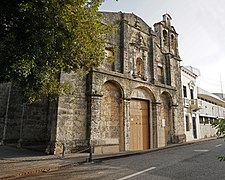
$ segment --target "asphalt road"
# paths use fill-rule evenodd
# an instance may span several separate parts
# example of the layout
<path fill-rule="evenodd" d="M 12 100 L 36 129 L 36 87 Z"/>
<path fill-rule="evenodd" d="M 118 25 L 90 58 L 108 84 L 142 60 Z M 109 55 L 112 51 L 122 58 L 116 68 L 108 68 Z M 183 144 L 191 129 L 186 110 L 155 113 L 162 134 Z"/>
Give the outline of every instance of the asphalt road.
<path fill-rule="evenodd" d="M 221 162 L 216 158 L 219 156 L 225 154 L 225 144 L 223 139 L 213 140 L 194 144 L 171 148 L 145 154 L 138 155 L 115 159 L 107 160 L 105 161 L 79 165 L 72 165 L 54 172 L 48 172 L 35 176 L 23 178 L 24 179 L 52 179 L 56 180 L 60 179 L 91 180 L 123 180 L 127 179 L 132 180 L 220 180 L 225 179 L 225 162 Z"/>

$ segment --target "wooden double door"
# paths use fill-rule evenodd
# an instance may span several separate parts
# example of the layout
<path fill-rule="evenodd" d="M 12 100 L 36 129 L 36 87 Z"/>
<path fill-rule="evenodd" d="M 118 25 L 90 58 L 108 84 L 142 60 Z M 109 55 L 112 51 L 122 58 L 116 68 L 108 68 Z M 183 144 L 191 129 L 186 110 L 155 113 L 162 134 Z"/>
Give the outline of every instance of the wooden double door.
<path fill-rule="evenodd" d="M 150 143 L 149 124 L 149 102 L 145 100 L 133 99 L 132 99 L 130 103 L 130 150 L 140 150 L 149 149 L 150 147 Z"/>

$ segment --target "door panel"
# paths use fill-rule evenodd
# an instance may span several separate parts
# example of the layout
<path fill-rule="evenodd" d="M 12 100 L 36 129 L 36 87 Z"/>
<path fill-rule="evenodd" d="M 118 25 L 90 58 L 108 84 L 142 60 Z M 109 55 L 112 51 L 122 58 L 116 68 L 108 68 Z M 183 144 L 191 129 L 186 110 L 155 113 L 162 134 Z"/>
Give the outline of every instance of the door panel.
<path fill-rule="evenodd" d="M 148 101 L 132 99 L 130 105 L 130 150 L 138 150 L 149 149 L 149 125 L 149 108 Z"/>

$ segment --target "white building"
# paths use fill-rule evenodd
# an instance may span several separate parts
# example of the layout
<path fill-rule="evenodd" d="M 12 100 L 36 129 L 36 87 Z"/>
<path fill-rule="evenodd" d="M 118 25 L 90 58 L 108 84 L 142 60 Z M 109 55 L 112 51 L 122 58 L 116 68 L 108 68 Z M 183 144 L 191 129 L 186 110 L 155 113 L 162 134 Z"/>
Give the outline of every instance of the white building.
<path fill-rule="evenodd" d="M 198 113 L 199 108 L 198 105 L 197 93 L 196 78 L 198 77 L 199 73 L 200 72 L 196 69 L 191 67 L 181 67 L 181 71 L 182 89 L 183 94 L 184 114 L 184 121 L 185 129 L 186 141 L 189 141 L 200 138 L 199 133 L 200 130 L 198 124 L 199 124 Z"/>
<path fill-rule="evenodd" d="M 212 127 L 211 123 L 216 119 L 225 119 L 225 100 L 214 94 L 208 92 L 196 86 L 196 79 L 200 74 L 198 70 L 192 67 L 181 67 L 182 90 L 183 92 L 184 115 L 184 121 L 185 129 L 186 141 L 190 141 L 198 139 L 208 138 L 211 137 L 216 136 L 216 129 Z"/>
<path fill-rule="evenodd" d="M 199 135 L 200 138 L 205 138 L 212 137 L 216 135 L 216 129 L 211 126 L 211 122 L 212 122 L 216 119 L 224 119 L 225 117 L 225 101 L 223 100 L 219 97 L 214 94 L 208 92 L 198 87 L 197 90 L 198 98 L 201 102 L 201 108 L 198 113 L 199 123 L 200 134 Z"/>

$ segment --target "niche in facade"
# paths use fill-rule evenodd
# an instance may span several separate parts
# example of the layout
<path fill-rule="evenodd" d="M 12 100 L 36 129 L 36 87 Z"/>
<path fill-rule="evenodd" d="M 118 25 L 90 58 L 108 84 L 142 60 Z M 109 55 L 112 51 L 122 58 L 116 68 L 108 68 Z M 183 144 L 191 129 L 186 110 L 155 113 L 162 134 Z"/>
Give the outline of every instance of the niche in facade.
<path fill-rule="evenodd" d="M 143 75 L 143 71 L 142 73 L 143 69 L 143 63 L 141 58 L 137 58 L 136 61 L 136 73 L 138 77 L 142 77 Z"/>
<path fill-rule="evenodd" d="M 144 39 L 142 36 L 140 32 L 137 32 L 132 38 L 132 40 L 130 44 L 130 52 L 129 54 L 131 55 L 130 60 L 131 68 L 132 76 L 135 78 L 140 78 L 143 80 L 147 80 L 147 49 L 145 41 L 144 43 Z"/>
<path fill-rule="evenodd" d="M 157 71 L 158 81 L 159 82 L 163 84 L 164 84 L 164 72 L 163 67 L 161 63 L 158 63 Z"/>
<path fill-rule="evenodd" d="M 113 48 L 106 47 L 104 51 L 105 53 L 105 58 L 103 62 L 100 66 L 100 68 L 108 71 L 112 71 L 114 70 L 113 66 L 114 68 L 114 59 L 115 61 L 114 52 L 112 49 Z"/>

